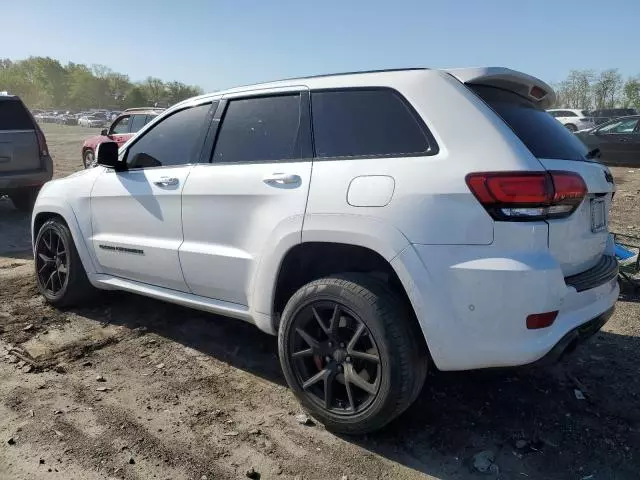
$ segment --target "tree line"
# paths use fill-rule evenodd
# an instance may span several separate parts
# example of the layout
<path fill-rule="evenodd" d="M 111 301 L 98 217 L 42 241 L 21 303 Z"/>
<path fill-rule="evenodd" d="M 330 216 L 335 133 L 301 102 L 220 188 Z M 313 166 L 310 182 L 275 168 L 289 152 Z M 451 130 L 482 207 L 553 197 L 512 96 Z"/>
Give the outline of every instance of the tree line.
<path fill-rule="evenodd" d="M 157 78 L 149 77 L 141 82 L 132 82 L 128 76 L 114 71 L 104 65 L 94 64 L 89 66 L 70 62 L 63 66 L 59 61 L 48 57 L 31 57 L 23 60 L 14 61 L 7 59 L 0 59 L 0 91 L 7 91 L 11 94 L 19 95 L 29 108 L 54 109 L 76 109 L 99 108 L 120 109 L 144 106 L 168 106 L 190 97 L 201 94 L 202 90 L 199 86 L 186 85 L 178 81 L 164 82 Z"/>
<path fill-rule="evenodd" d="M 640 76 L 624 79 L 617 69 L 609 69 L 604 71 L 584 70 L 572 70 L 565 80 L 553 85 L 557 97 L 555 106 L 561 108 L 571 108 L 588 110 L 621 107 L 626 108 L 637 108 L 640 112 Z"/>
<path fill-rule="evenodd" d="M 0 90 L 19 95 L 30 108 L 82 109 L 93 108 L 107 108 L 120 109 L 142 106 L 168 106 L 185 99 L 202 93 L 202 88 L 175 81 L 167 82 L 151 77 L 141 82 L 132 82 L 128 76 L 114 71 L 104 65 L 94 64 L 89 66 L 70 62 L 66 65 L 49 57 L 31 57 L 23 60 L 0 59 Z M 553 85 L 557 95 L 555 106 L 561 108 L 573 108 L 587 110 L 620 107 L 634 107 L 640 111 L 640 76 L 624 79 L 616 68 L 602 71 L 586 70 L 572 70 L 566 79 Z"/>

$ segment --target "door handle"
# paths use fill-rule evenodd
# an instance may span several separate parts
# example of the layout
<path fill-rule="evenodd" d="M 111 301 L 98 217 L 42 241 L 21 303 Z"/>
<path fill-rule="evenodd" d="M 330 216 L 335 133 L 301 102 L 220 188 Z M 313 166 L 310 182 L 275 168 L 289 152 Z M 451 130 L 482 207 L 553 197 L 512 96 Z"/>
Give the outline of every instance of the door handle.
<path fill-rule="evenodd" d="M 154 181 L 153 183 L 158 186 L 162 187 L 175 186 L 179 184 L 179 182 L 178 178 L 172 177 L 161 177 L 158 181 Z"/>
<path fill-rule="evenodd" d="M 274 173 L 263 180 L 268 185 L 272 186 L 276 186 L 297 185 L 301 183 L 301 179 L 300 175 L 279 173 Z"/>

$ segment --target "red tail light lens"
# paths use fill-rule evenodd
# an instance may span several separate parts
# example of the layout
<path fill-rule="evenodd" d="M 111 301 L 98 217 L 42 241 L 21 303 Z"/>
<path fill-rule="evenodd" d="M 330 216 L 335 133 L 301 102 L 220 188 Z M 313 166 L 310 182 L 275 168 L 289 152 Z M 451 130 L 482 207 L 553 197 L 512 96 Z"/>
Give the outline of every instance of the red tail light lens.
<path fill-rule="evenodd" d="M 558 311 L 549 312 L 529 315 L 526 319 L 526 323 L 527 329 L 539 329 L 548 327 L 552 325 L 557 317 Z"/>
<path fill-rule="evenodd" d="M 533 86 L 530 91 L 530 95 L 534 98 L 538 100 L 542 99 L 543 98 L 547 95 L 547 92 L 541 88 L 537 86 Z"/>
<path fill-rule="evenodd" d="M 467 184 L 472 192 L 493 218 L 497 220 L 527 221 L 561 217 L 570 215 L 581 203 L 587 192 L 586 186 L 582 178 L 576 173 L 560 171 L 549 171 L 547 172 L 486 172 L 469 174 L 466 178 Z"/>
<path fill-rule="evenodd" d="M 39 149 L 40 156 L 48 156 L 48 147 L 46 141 L 46 139 L 43 133 L 38 126 L 37 128 L 36 126 L 36 133 Z"/>

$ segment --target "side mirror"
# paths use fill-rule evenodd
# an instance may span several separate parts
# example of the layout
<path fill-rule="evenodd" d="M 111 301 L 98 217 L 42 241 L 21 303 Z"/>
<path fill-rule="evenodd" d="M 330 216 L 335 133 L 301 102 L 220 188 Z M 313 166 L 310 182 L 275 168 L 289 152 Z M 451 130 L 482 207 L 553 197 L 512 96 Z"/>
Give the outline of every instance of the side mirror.
<path fill-rule="evenodd" d="M 101 136 L 108 136 L 108 131 L 105 127 L 105 129 L 102 129 L 100 133 Z"/>
<path fill-rule="evenodd" d="M 108 168 L 112 168 L 118 171 L 122 171 L 126 169 L 126 164 L 119 161 L 118 150 L 118 145 L 114 142 L 102 142 L 97 146 L 96 155 L 97 164 Z"/>

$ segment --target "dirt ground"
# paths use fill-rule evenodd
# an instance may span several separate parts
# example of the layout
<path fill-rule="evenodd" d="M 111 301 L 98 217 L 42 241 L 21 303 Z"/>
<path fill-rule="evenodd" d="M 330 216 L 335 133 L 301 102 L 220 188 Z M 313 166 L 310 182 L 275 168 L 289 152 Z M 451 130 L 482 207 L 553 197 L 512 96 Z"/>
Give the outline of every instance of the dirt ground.
<path fill-rule="evenodd" d="M 382 432 L 359 438 L 334 436 L 319 425 L 301 425 L 296 417 L 301 412 L 280 371 L 275 339 L 244 323 L 126 294 L 104 294 L 92 307 L 60 311 L 45 305 L 36 290 L 29 244 L 29 218 L 13 209 L 9 201 L 0 199 L 0 479 L 229 479 L 254 478 L 313 479 L 434 478 L 447 480 L 479 478 L 477 454 L 490 450 L 495 460 L 487 476 L 505 479 L 640 479 L 640 296 L 623 290 L 615 315 L 600 333 L 561 363 L 548 368 L 532 367 L 480 372 L 446 373 L 431 371 L 422 394 L 412 408 Z M 612 169 L 619 185 L 611 218 L 612 229 L 640 236 L 640 170 Z M 81 168 L 80 146 L 89 129 L 44 125 L 59 177 Z"/>

